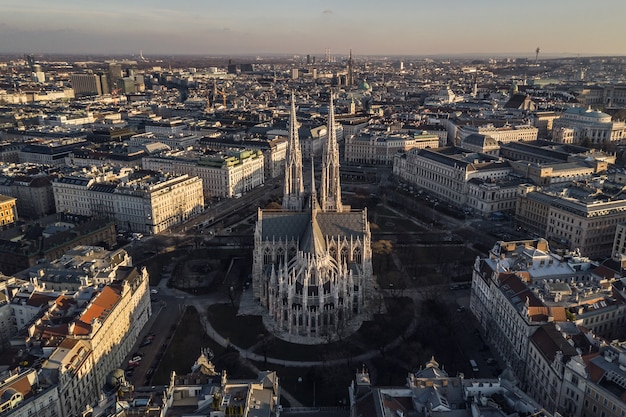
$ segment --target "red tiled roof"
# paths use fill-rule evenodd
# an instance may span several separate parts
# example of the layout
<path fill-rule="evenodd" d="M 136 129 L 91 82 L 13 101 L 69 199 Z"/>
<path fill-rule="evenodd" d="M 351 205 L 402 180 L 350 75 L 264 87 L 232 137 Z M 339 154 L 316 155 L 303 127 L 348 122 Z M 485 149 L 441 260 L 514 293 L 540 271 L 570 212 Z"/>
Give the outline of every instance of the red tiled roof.
<path fill-rule="evenodd" d="M 613 270 L 603 265 L 599 266 L 593 270 L 593 273 L 599 276 L 609 279 L 614 278 L 616 271 Z"/>
<path fill-rule="evenodd" d="M 554 322 L 563 322 L 567 321 L 566 311 L 564 307 L 554 306 L 550 308 L 550 313 L 554 320 Z"/>
<path fill-rule="evenodd" d="M 547 321 L 550 316 L 550 310 L 532 291 L 523 281 L 523 278 L 514 273 L 500 273 L 498 276 L 501 288 L 509 300 L 516 296 L 522 303 L 528 303 L 528 314 L 531 321 L 539 322 L 542 321 Z M 503 288 L 506 285 L 508 289 Z"/>
<path fill-rule="evenodd" d="M 40 307 L 48 304 L 48 302 L 53 301 L 56 297 L 51 295 L 39 293 L 33 293 L 29 298 L 26 304 L 33 307 Z"/>
<path fill-rule="evenodd" d="M 75 321 L 74 334 L 89 334 L 91 330 L 91 325 L 94 319 L 97 318 L 103 321 L 113 309 L 120 299 L 120 292 L 116 289 L 106 286 L 95 298 L 88 308 L 83 312 L 79 320 Z"/>
<path fill-rule="evenodd" d="M 23 376 L 8 384 L 0 391 L 0 396 L 7 390 L 11 388 L 21 393 L 24 397 L 26 399 L 32 396 L 32 387 L 26 375 Z"/>
<path fill-rule="evenodd" d="M 70 298 L 63 295 L 60 295 L 55 301 L 56 307 L 62 310 L 66 310 L 69 309 L 71 305 L 73 300 Z"/>

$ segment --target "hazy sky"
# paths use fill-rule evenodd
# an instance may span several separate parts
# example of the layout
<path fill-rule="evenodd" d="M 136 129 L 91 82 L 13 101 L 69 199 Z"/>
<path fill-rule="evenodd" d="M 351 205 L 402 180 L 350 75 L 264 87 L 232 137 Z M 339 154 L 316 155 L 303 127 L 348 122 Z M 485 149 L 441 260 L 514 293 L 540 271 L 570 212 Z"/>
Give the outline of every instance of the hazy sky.
<path fill-rule="evenodd" d="M 326 47 L 334 54 L 346 55 L 351 48 L 355 55 L 381 54 L 422 55 L 471 53 L 490 54 L 510 53 L 519 56 L 533 56 L 536 48 L 541 47 L 541 56 L 564 53 L 574 55 L 626 55 L 626 0 L 472 0 L 334 0 L 220 0 L 1 0 L 0 5 L 0 53 L 51 53 L 136 54 L 142 49 L 144 55 L 183 54 L 225 55 L 278 53 L 323 56 Z"/>

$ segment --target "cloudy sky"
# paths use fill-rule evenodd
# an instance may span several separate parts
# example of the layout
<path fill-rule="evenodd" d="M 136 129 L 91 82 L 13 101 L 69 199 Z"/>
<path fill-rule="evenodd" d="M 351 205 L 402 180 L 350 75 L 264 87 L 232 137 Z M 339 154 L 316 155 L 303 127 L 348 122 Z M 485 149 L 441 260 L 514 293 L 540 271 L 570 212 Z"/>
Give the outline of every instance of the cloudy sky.
<path fill-rule="evenodd" d="M 308 54 L 322 56 L 327 47 L 334 54 L 346 54 L 351 48 L 355 55 L 375 55 L 514 54 L 518 56 L 534 56 L 535 48 L 540 47 L 542 56 L 561 55 L 626 55 L 626 0 L 529 0 L 521 1 L 499 0 L 337 0 L 333 1 L 265 0 L 1 0 L 0 5 L 0 53 L 51 53 L 136 54 L 142 49 L 144 56 L 170 54 L 231 55 L 244 54 Z"/>

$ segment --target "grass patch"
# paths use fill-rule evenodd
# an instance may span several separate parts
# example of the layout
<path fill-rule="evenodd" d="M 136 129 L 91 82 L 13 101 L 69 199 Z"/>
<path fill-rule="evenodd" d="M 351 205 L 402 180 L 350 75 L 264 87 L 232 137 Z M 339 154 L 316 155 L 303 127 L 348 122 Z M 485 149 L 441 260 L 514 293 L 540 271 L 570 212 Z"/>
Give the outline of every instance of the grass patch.
<path fill-rule="evenodd" d="M 260 316 L 237 316 L 237 308 L 229 304 L 215 304 L 208 307 L 207 313 L 208 319 L 216 331 L 225 338 L 235 345 L 247 349 L 254 345 L 258 340 L 258 335 L 267 333 L 264 327 Z"/>
<path fill-rule="evenodd" d="M 219 345 L 210 338 L 203 329 L 198 312 L 194 307 L 188 307 L 185 312 L 178 326 L 170 339 L 171 342 L 162 356 L 159 364 L 154 373 L 152 384 L 168 384 L 169 382 L 171 371 L 176 371 L 177 374 L 187 374 L 191 372 L 191 368 L 195 361 L 199 356 L 202 348 L 209 347 L 217 357 L 224 353 L 224 348 Z"/>

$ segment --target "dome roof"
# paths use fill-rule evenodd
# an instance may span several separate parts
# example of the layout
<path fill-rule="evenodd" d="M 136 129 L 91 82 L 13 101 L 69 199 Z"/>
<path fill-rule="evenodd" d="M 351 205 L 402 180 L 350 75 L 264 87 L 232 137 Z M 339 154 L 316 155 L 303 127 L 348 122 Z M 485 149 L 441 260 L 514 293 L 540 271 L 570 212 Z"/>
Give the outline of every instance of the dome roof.
<path fill-rule="evenodd" d="M 598 110 L 594 110 L 590 108 L 573 107 L 568 109 L 563 113 L 578 115 L 593 118 L 602 119 L 612 117 L 608 114 Z"/>
<path fill-rule="evenodd" d="M 121 381 L 124 380 L 124 372 L 123 370 L 118 368 L 111 371 L 107 376 L 106 380 L 106 384 L 110 387 L 115 387 L 115 388 L 119 387 Z"/>
<path fill-rule="evenodd" d="M 361 90 L 371 90 L 371 86 L 368 84 L 366 80 L 363 81 L 363 82 L 359 84 L 358 89 Z"/>

